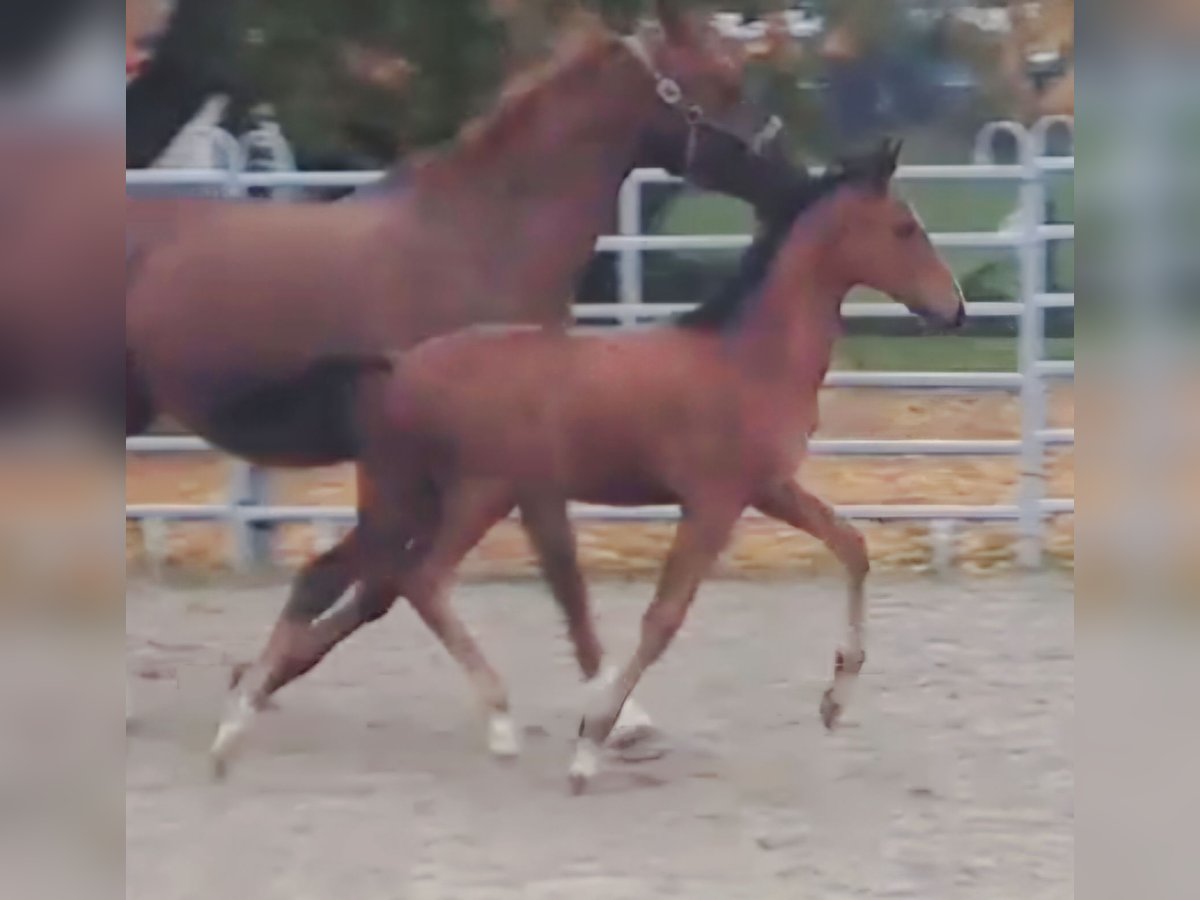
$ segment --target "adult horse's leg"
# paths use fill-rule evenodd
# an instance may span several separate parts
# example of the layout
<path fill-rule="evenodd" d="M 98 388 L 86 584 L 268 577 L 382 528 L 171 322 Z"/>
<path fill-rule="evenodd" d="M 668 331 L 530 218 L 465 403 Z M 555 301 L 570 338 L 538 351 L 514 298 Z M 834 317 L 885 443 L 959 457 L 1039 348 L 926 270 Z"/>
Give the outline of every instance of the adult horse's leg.
<path fill-rule="evenodd" d="M 449 592 L 455 571 L 466 554 L 478 544 L 490 529 L 510 512 L 515 503 L 506 486 L 481 482 L 457 483 L 443 494 L 438 524 L 427 550 L 404 578 L 404 592 L 417 613 L 443 644 L 453 659 L 462 667 L 479 696 L 488 716 L 487 739 L 489 750 L 498 757 L 509 758 L 519 754 L 519 739 L 511 715 L 507 688 L 499 675 L 487 660 L 465 625 L 449 604 Z"/>
<path fill-rule="evenodd" d="M 644 614 L 639 645 L 630 661 L 615 679 L 595 693 L 585 711 L 575 755 L 568 773 L 573 792 L 580 793 L 599 768 L 600 750 L 618 718 L 622 707 L 647 668 L 660 658 L 680 628 L 702 581 L 727 543 L 742 509 L 740 504 L 722 500 L 686 509 L 665 564 L 653 601 Z"/>
<path fill-rule="evenodd" d="M 597 681 L 611 683 L 617 673 L 610 667 L 601 675 L 603 649 L 595 630 L 586 583 L 579 568 L 575 532 L 568 518 L 566 502 L 559 498 L 545 499 L 523 498 L 520 505 L 522 525 L 537 555 L 543 575 L 557 604 L 563 612 L 578 664 L 591 689 Z M 617 745 L 628 745 L 646 736 L 653 727 L 649 716 L 631 696 L 624 705 L 612 734 L 612 742 Z"/>
<path fill-rule="evenodd" d="M 787 482 L 756 501 L 755 506 L 764 514 L 807 532 L 823 542 L 843 565 L 848 575 L 848 629 L 845 644 L 836 654 L 834 679 L 822 698 L 820 710 L 825 727 L 832 729 L 845 707 L 852 686 L 865 662 L 864 636 L 865 600 L 865 580 L 869 571 L 869 558 L 863 536 L 855 527 L 837 515 L 831 507 L 793 482 Z"/>

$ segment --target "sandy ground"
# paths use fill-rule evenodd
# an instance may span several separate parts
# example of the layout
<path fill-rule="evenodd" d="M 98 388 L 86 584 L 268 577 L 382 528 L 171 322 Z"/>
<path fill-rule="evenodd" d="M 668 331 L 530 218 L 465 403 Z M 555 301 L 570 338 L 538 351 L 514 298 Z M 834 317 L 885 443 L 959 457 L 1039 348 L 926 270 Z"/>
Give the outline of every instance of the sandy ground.
<path fill-rule="evenodd" d="M 874 580 L 868 666 L 842 730 L 825 734 L 816 715 L 844 612 L 839 583 L 821 578 L 759 583 L 720 581 L 707 584 L 679 640 L 638 691 L 663 732 L 624 758 L 612 758 L 589 796 L 568 797 L 565 778 L 581 693 L 555 614 L 536 583 L 486 583 L 463 586 L 456 601 L 509 684 L 526 739 L 523 757 L 508 765 L 489 759 L 464 680 L 407 609 L 400 608 L 281 697 L 281 709 L 264 716 L 247 754 L 226 784 L 209 782 L 205 754 L 221 704 L 229 662 L 255 652 L 282 600 L 283 588 L 173 590 L 145 582 L 129 585 L 127 656 L 138 716 L 127 755 L 127 897 L 136 900 L 353 898 L 359 900 L 611 900 L 676 897 L 689 900 L 887 898 L 1069 898 L 1074 896 L 1072 725 L 1074 713 L 1073 586 L 1065 577 Z M 650 584 L 608 581 L 596 585 L 597 612 L 615 658 L 631 647 Z"/>

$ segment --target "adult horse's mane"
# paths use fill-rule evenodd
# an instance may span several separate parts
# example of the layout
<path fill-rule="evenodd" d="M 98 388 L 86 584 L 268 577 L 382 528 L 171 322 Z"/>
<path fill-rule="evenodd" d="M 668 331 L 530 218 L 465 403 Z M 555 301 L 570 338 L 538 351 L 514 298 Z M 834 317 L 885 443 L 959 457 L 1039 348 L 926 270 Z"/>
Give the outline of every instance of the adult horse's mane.
<path fill-rule="evenodd" d="M 473 160 L 493 155 L 511 140 L 512 136 L 525 131 L 544 108 L 547 95 L 589 83 L 599 68 L 620 46 L 613 33 L 597 19 L 587 15 L 562 33 L 550 58 L 520 73 L 508 81 L 490 110 L 466 123 L 460 131 L 454 147 L 450 153 L 434 151 L 412 161 L 415 167 L 423 168 L 456 158 Z"/>
<path fill-rule="evenodd" d="M 525 131 L 543 106 L 546 96 L 553 91 L 565 90 L 588 83 L 599 67 L 619 45 L 614 36 L 597 17 L 579 13 L 575 23 L 564 30 L 551 57 L 530 67 L 511 78 L 488 110 L 465 124 L 452 144 L 422 152 L 395 164 L 380 181 L 359 188 L 342 198 L 346 200 L 369 199 L 408 189 L 415 175 L 463 160 L 485 159 L 495 154 L 516 135 Z"/>
<path fill-rule="evenodd" d="M 790 183 L 781 187 L 770 204 L 757 210 L 761 225 L 757 236 L 741 257 L 737 271 L 713 295 L 696 307 L 674 318 L 673 324 L 679 327 L 700 330 L 721 331 L 735 323 L 743 310 L 757 295 L 766 280 L 775 259 L 798 219 L 843 185 L 850 183 L 860 183 L 876 178 L 891 149 L 885 149 L 858 157 L 842 159 L 821 176 L 812 177 L 802 169 L 794 170 Z"/>

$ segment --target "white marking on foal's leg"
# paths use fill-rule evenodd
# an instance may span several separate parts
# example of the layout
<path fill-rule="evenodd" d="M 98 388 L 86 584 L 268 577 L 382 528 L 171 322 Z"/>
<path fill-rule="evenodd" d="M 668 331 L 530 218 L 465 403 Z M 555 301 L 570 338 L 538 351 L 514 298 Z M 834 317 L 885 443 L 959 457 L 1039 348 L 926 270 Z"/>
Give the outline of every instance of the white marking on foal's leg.
<path fill-rule="evenodd" d="M 849 700 L 854 685 L 865 662 L 865 650 L 863 649 L 861 628 L 851 628 L 844 648 L 838 651 L 835 664 L 835 673 L 832 685 L 825 691 L 820 708 L 822 720 L 827 729 L 832 729 L 837 723 Z"/>
<path fill-rule="evenodd" d="M 581 735 L 577 742 L 574 756 L 568 774 L 569 781 L 572 793 L 577 794 L 582 792 L 599 771 L 601 756 L 601 748 L 596 742 L 585 736 Z"/>
<path fill-rule="evenodd" d="M 618 747 L 626 747 L 651 735 L 653 731 L 653 722 L 649 715 L 632 696 L 625 700 L 609 738 L 609 744 Z M 615 667 L 607 666 L 587 683 L 588 694 L 585 699 L 585 710 L 591 710 L 590 704 L 594 702 L 598 705 L 612 702 L 611 689 L 617 678 L 617 673 Z"/>
<path fill-rule="evenodd" d="M 493 712 L 488 716 L 487 735 L 488 748 L 493 755 L 502 759 L 511 759 L 517 757 L 520 752 L 520 743 L 516 726 L 510 714 L 497 712 Z"/>
<path fill-rule="evenodd" d="M 624 747 L 649 737 L 654 731 L 653 721 L 647 712 L 638 704 L 636 700 L 631 697 L 626 700 L 610 736 L 610 743 L 615 746 Z"/>
<path fill-rule="evenodd" d="M 593 732 L 593 723 L 607 721 L 620 714 L 615 708 L 620 699 L 614 693 L 618 675 L 614 667 L 605 667 L 584 685 L 583 715 L 580 726 L 580 732 L 574 756 L 568 772 L 570 786 L 573 793 L 580 794 L 599 771 L 602 754 L 602 745 Z"/>
<path fill-rule="evenodd" d="M 247 735 L 257 713 L 255 706 L 248 695 L 242 691 L 231 697 L 210 752 L 215 776 L 222 779 L 226 774 L 231 761 L 244 744 Z"/>

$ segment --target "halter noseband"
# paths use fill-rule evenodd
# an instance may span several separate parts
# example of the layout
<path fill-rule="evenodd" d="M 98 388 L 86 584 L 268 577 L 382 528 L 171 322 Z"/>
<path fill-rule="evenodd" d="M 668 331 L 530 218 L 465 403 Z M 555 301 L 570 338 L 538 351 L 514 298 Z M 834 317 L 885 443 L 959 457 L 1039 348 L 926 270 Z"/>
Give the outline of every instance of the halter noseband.
<path fill-rule="evenodd" d="M 664 104 L 679 111 L 688 126 L 688 133 L 683 172 L 690 171 L 695 155 L 698 129 L 702 126 L 742 141 L 740 136 L 710 119 L 698 103 L 685 103 L 685 95 L 678 81 L 662 73 L 654 62 L 653 55 L 640 34 L 621 36 L 621 42 L 644 67 L 654 80 L 656 94 Z M 749 145 L 754 154 L 761 155 L 765 147 L 779 135 L 783 128 L 783 122 L 778 116 L 772 115 L 758 132 L 751 138 Z"/>

